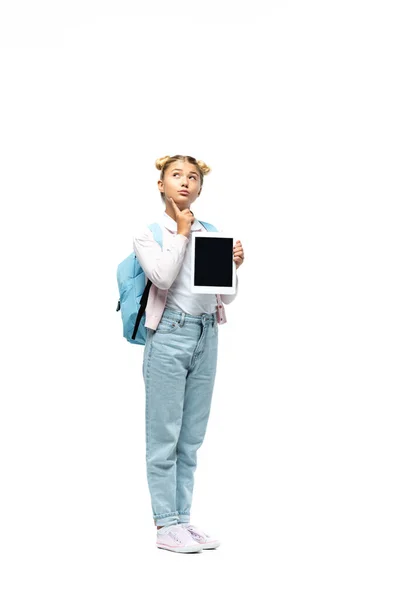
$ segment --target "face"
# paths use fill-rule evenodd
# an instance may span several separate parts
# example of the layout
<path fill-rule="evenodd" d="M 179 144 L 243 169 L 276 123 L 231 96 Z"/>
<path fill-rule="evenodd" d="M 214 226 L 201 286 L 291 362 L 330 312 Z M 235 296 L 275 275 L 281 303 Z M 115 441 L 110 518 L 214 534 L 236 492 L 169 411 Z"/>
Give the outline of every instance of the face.
<path fill-rule="evenodd" d="M 178 160 L 170 164 L 164 173 L 164 179 L 158 181 L 158 189 L 166 195 L 164 196 L 172 197 L 180 210 L 187 208 L 193 203 L 200 194 L 200 175 L 195 165 L 185 161 Z"/>

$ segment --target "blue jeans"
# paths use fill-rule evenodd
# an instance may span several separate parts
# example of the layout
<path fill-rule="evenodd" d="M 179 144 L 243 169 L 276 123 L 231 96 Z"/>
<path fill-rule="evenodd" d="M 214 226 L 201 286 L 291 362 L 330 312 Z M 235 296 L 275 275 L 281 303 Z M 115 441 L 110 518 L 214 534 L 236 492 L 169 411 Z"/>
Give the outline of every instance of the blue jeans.
<path fill-rule="evenodd" d="M 218 324 L 215 313 L 196 316 L 166 308 L 156 330 L 147 329 L 147 335 L 143 358 L 143 372 L 146 396 L 146 458 L 147 478 L 151 498 L 154 523 L 161 526 L 189 522 L 194 482 L 194 474 L 197 464 L 197 451 L 203 442 L 208 421 L 216 372 L 218 345 Z"/>

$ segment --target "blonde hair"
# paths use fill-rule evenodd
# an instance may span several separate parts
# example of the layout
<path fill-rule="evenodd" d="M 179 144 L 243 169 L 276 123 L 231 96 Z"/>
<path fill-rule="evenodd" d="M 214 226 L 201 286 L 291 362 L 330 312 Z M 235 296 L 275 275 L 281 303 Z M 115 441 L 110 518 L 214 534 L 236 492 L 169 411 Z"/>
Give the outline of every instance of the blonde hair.
<path fill-rule="evenodd" d="M 163 157 L 156 160 L 155 163 L 156 168 L 161 171 L 160 179 L 163 180 L 165 171 L 169 165 L 178 160 L 186 161 L 196 166 L 199 173 L 200 179 L 200 191 L 203 184 L 203 177 L 211 171 L 211 169 L 204 161 L 198 160 L 190 156 L 181 155 L 177 155 L 171 156 L 167 155 Z M 165 202 L 164 194 L 160 192 L 163 201 Z"/>

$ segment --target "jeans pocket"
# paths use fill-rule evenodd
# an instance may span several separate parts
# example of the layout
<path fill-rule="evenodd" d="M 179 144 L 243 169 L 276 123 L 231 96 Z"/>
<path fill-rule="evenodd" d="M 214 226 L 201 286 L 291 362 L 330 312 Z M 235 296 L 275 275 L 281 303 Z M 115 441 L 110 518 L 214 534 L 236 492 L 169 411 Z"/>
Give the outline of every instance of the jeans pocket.
<path fill-rule="evenodd" d="M 179 322 L 176 320 L 165 317 L 162 317 L 157 327 L 156 332 L 157 333 L 165 334 L 166 333 L 170 333 L 174 331 L 176 331 L 179 326 Z"/>

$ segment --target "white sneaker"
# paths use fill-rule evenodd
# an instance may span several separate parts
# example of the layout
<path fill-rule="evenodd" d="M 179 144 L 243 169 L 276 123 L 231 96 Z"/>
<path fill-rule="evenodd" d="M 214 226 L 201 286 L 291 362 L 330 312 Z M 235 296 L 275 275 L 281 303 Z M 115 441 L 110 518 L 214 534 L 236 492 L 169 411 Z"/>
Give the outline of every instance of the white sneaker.
<path fill-rule="evenodd" d="M 196 552 L 202 552 L 202 547 L 182 525 L 182 524 L 173 525 L 167 526 L 157 530 L 157 537 L 156 546 L 161 549 L 169 550 L 175 552 L 187 553 Z"/>
<path fill-rule="evenodd" d="M 202 530 L 195 526 L 188 523 L 182 523 L 181 525 L 190 533 L 193 539 L 198 542 L 203 549 L 212 549 L 216 548 L 220 545 L 220 541 L 210 536 Z"/>

